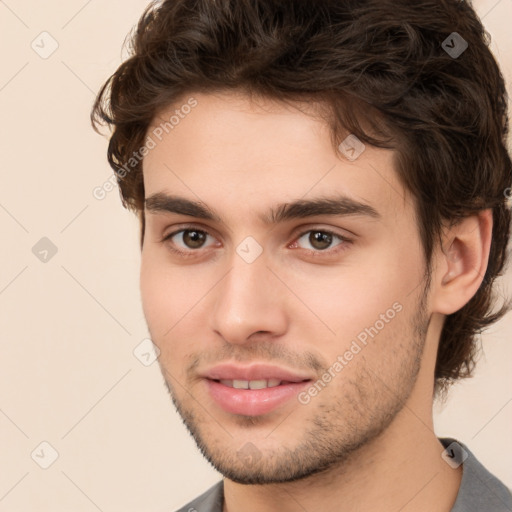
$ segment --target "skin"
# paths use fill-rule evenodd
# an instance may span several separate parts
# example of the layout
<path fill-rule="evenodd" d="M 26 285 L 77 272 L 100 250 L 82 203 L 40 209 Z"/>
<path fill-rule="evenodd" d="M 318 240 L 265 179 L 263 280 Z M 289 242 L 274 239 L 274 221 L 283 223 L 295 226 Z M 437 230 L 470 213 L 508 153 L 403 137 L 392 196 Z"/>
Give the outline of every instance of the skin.
<path fill-rule="evenodd" d="M 477 292 L 487 265 L 492 225 L 489 209 L 444 230 L 443 245 L 435 250 L 430 291 L 425 287 L 425 264 L 413 208 L 414 200 L 399 182 L 394 169 L 394 152 L 368 146 L 354 162 L 332 148 L 327 126 L 317 118 L 292 106 L 229 92 L 211 94 L 193 94 L 199 104 L 145 156 L 143 167 L 145 194 L 167 193 L 204 203 L 222 219 L 218 222 L 172 213 L 147 210 L 141 265 L 141 290 L 144 312 L 152 338 L 160 350 L 159 363 L 174 403 L 205 457 L 224 475 L 225 512 L 320 510 L 450 511 L 458 491 L 463 468 L 452 469 L 441 458 L 443 447 L 434 434 L 432 415 L 435 358 L 444 316 L 458 310 Z M 266 362 L 320 377 L 367 327 L 372 326 L 396 302 L 403 307 L 307 405 L 293 399 L 269 413 L 252 417 L 226 413 L 210 397 L 200 373 L 215 362 Z M 382 217 L 326 215 L 284 221 L 269 227 L 259 217 L 278 203 L 327 196 L 337 191 L 374 207 Z M 248 264 L 235 250 L 248 235 L 254 238 L 264 250 L 254 262 Z M 331 231 L 350 240 L 349 244 L 334 236 L 327 250 L 312 244 L 308 231 Z M 185 228 L 207 231 L 203 245 L 190 245 L 190 232 L 182 232 L 163 242 L 164 236 Z M 154 121 L 155 126 L 174 112 L 175 104 Z M 253 459 L 239 456 L 252 445 Z M 173 252 L 172 247 L 187 252 L 190 258 Z"/>

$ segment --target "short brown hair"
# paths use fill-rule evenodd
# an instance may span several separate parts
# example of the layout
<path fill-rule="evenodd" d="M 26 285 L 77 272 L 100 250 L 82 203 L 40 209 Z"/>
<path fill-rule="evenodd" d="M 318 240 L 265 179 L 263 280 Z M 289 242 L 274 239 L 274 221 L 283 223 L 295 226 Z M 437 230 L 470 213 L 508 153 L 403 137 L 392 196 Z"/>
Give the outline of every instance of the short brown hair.
<path fill-rule="evenodd" d="M 108 160 L 117 176 L 123 205 L 140 215 L 142 245 L 144 233 L 144 192 L 141 160 L 127 171 L 126 162 L 142 147 L 150 124 L 157 114 L 188 93 L 238 90 L 280 101 L 310 100 L 329 107 L 325 119 L 331 129 L 333 148 L 338 146 L 344 133 L 352 133 L 367 144 L 396 150 L 396 171 L 403 185 L 413 194 L 426 265 L 426 283 L 430 283 L 432 256 L 436 238 L 440 240 L 443 222 L 452 223 L 490 207 L 493 213 L 493 230 L 488 266 L 480 288 L 464 307 L 447 317 L 440 338 L 435 371 L 435 392 L 445 391 L 454 380 L 471 375 L 476 361 L 478 334 L 510 311 L 510 300 L 493 313 L 496 300 L 492 283 L 504 272 L 511 221 L 505 190 L 510 190 L 512 164 L 506 145 L 508 131 L 507 96 L 503 78 L 488 45 L 489 37 L 471 6 L 467 1 L 311 0 L 168 0 L 148 5 L 131 37 L 131 55 L 101 87 L 90 116 L 95 130 L 103 122 L 114 128 L 108 145 Z M 457 56 L 448 51 L 456 42 L 464 51 Z"/>

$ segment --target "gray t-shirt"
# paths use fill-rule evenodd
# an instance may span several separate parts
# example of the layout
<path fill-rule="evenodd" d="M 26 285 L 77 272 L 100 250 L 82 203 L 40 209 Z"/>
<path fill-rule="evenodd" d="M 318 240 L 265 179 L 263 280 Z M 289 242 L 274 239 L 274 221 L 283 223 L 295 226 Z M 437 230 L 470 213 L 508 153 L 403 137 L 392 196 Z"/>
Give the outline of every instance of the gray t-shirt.
<path fill-rule="evenodd" d="M 438 438 L 447 450 L 443 457 L 450 464 L 462 463 L 463 473 L 457 497 L 451 512 L 512 512 L 512 493 L 507 487 L 484 467 L 464 444 L 451 438 Z M 224 495 L 223 481 L 221 480 L 205 492 L 175 512 L 222 512 Z"/>

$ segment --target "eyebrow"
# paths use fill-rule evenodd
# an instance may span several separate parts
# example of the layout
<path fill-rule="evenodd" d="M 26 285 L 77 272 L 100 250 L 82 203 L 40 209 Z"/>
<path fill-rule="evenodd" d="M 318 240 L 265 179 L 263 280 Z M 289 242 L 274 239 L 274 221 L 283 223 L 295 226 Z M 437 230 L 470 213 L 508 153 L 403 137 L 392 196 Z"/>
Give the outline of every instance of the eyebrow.
<path fill-rule="evenodd" d="M 363 216 L 381 220 L 381 214 L 373 207 L 344 195 L 335 195 L 337 196 L 322 197 L 306 200 L 301 199 L 291 202 L 277 205 L 258 217 L 264 224 L 276 224 L 288 220 L 324 215 L 333 216 Z M 148 212 L 157 213 L 163 212 L 168 213 L 174 213 L 222 223 L 221 217 L 204 203 L 190 200 L 184 197 L 169 195 L 162 193 L 155 193 L 145 199 L 145 207 Z"/>

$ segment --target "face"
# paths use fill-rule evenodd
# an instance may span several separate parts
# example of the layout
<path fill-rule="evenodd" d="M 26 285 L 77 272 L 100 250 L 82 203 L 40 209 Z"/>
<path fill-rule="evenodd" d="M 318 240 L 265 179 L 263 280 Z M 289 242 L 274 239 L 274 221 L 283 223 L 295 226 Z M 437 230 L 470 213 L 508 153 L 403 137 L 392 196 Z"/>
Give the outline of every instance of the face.
<path fill-rule="evenodd" d="M 176 407 L 205 457 L 227 478 L 245 484 L 293 481 L 341 464 L 362 447 L 379 438 L 412 395 L 419 376 L 428 320 L 425 304 L 424 261 L 411 198 L 400 185 L 394 170 L 393 152 L 367 146 L 355 160 L 358 151 L 334 152 L 325 123 L 291 106 L 232 94 L 193 94 L 196 104 L 191 110 L 175 106 L 160 114 L 148 132 L 156 144 L 145 157 L 143 168 L 146 203 L 146 223 L 142 254 L 141 285 L 143 308 L 152 339 L 160 351 L 159 364 Z M 188 112 L 167 131 L 154 131 L 177 111 Z"/>

